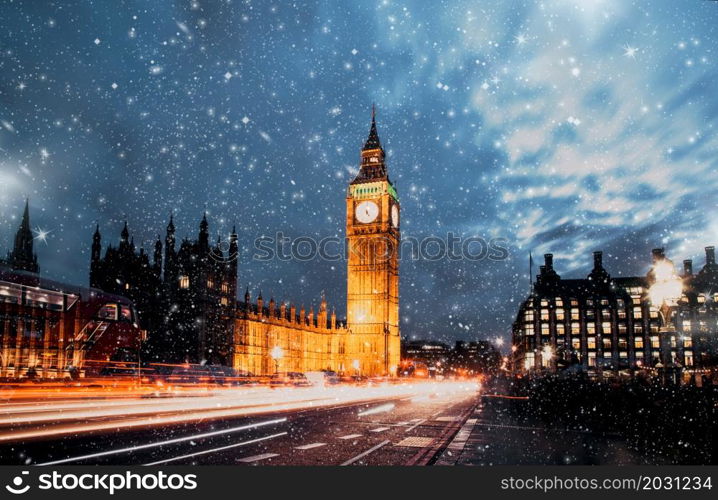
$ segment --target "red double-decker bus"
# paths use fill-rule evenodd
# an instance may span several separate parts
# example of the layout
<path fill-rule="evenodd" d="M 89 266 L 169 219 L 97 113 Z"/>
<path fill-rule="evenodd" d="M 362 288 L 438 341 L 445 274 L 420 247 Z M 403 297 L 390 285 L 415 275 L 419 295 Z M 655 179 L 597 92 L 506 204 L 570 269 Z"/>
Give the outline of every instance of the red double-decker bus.
<path fill-rule="evenodd" d="M 35 274 L 0 267 L 0 379 L 34 378 L 39 379 L 74 378 L 99 374 L 106 363 L 116 360 L 137 360 L 144 333 L 139 327 L 137 315 L 133 303 L 127 298 L 106 293 L 100 290 L 70 285 L 42 278 Z"/>

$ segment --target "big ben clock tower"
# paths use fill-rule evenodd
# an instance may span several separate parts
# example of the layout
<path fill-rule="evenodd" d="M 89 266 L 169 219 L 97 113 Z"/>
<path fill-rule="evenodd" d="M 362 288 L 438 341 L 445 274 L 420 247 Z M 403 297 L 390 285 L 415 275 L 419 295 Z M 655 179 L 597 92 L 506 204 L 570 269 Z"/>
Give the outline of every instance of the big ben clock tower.
<path fill-rule="evenodd" d="M 368 138 L 361 152 L 361 163 L 359 172 L 348 188 L 346 230 L 348 250 L 347 295 L 347 325 L 350 331 L 350 351 L 355 359 L 349 360 L 356 371 L 366 375 L 395 375 L 400 357 L 399 308 L 399 280 L 400 206 L 397 193 L 388 177 L 385 161 L 385 155 L 378 136 L 374 109 Z"/>

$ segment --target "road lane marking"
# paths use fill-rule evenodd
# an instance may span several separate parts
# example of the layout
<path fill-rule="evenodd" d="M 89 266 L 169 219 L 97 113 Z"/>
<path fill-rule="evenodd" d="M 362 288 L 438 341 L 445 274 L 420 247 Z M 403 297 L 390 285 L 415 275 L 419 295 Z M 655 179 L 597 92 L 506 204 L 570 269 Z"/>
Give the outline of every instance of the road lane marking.
<path fill-rule="evenodd" d="M 258 455 L 242 458 L 243 459 L 238 459 L 239 462 L 248 463 L 254 462 L 271 458 L 278 456 L 280 455 L 276 453 L 265 453 L 263 454 Z"/>
<path fill-rule="evenodd" d="M 391 428 L 389 427 L 377 427 L 379 428 L 371 429 L 369 432 L 379 433 L 387 430 Z"/>
<path fill-rule="evenodd" d="M 418 421 L 413 425 L 404 430 L 406 431 L 404 432 L 409 432 L 417 427 L 423 423 L 426 422 L 426 419 L 418 419 Z"/>
<path fill-rule="evenodd" d="M 391 442 L 389 440 L 385 440 L 377 445 L 354 457 L 342 463 L 341 466 L 347 466 L 352 464 L 358 461 L 377 450 Z"/>
<path fill-rule="evenodd" d="M 459 420 L 462 418 L 459 416 L 440 416 L 442 417 L 438 417 L 434 420 L 438 421 L 447 422 L 454 422 Z"/>
<path fill-rule="evenodd" d="M 362 434 L 350 434 L 348 435 L 342 436 L 337 439 L 347 440 L 361 437 L 362 437 Z"/>
<path fill-rule="evenodd" d="M 55 465 L 59 464 L 66 463 L 116 454 L 129 452 L 172 444 L 225 434 L 258 428 L 270 425 L 286 422 L 288 418 L 282 418 L 226 429 L 203 433 L 162 441 L 112 450 L 74 457 L 48 462 L 37 464 L 39 466 Z"/>
<path fill-rule="evenodd" d="M 162 464 L 206 454 L 213 453 L 225 450 L 248 445 L 264 441 L 289 434 L 286 431 L 268 436 L 230 445 L 220 447 L 188 454 L 161 460 L 145 464 L 145 466 L 150 466 Z"/>
<path fill-rule="evenodd" d="M 316 442 L 318 443 L 313 443 L 305 445 L 295 447 L 295 449 L 300 450 L 307 450 L 319 447 L 326 446 L 326 443 L 322 443 Z"/>

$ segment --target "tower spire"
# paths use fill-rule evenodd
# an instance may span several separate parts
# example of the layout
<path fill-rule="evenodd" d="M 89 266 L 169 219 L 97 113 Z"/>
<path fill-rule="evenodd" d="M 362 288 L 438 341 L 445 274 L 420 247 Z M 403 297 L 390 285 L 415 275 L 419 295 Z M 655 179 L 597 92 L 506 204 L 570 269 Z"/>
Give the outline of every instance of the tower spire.
<path fill-rule="evenodd" d="M 8 254 L 8 260 L 13 269 L 23 270 L 36 273 L 40 271 L 37 261 L 37 256 L 33 250 L 33 235 L 30 228 L 29 215 L 29 197 L 26 201 L 21 222 L 15 236 L 13 251 Z"/>
<path fill-rule="evenodd" d="M 371 124 L 369 134 L 364 146 L 363 151 L 373 150 L 378 149 L 383 151 L 379 137 L 376 124 L 376 108 L 374 104 L 372 104 L 372 113 Z"/>

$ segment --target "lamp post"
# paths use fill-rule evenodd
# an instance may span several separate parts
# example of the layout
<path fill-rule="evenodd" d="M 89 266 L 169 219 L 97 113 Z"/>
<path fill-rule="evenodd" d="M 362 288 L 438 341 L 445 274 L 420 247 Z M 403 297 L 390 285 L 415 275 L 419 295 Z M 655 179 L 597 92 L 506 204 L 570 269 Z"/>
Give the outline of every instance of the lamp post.
<path fill-rule="evenodd" d="M 277 346 L 274 346 L 270 353 L 271 358 L 274 360 L 275 364 L 275 373 L 279 375 L 279 363 L 281 359 L 283 356 L 283 350 L 280 345 L 275 345 Z"/>
<path fill-rule="evenodd" d="M 661 374 L 662 383 L 666 384 L 666 373 L 670 370 L 676 372 L 671 375 L 671 379 L 678 375 L 681 366 L 673 362 L 671 354 L 671 337 L 676 336 L 676 329 L 672 319 L 673 312 L 682 294 L 682 281 L 676 273 L 672 261 L 666 258 L 661 258 L 655 262 L 652 271 L 653 282 L 649 290 L 649 298 L 653 307 L 658 310 L 662 321 L 662 325 L 659 331 L 660 337 L 660 361 L 656 366 Z"/>
<path fill-rule="evenodd" d="M 545 344 L 542 350 L 542 362 L 545 368 L 551 371 L 553 362 L 552 362 L 554 355 L 554 351 L 551 345 Z"/>

